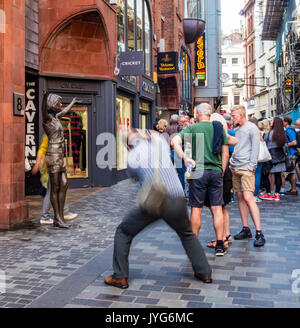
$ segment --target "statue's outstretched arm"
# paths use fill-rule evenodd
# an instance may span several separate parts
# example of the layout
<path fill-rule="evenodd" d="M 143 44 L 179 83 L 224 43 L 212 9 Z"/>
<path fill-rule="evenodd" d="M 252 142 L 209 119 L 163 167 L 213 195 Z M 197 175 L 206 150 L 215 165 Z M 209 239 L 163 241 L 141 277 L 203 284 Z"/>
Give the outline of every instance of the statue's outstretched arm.
<path fill-rule="evenodd" d="M 61 117 L 68 113 L 76 102 L 80 102 L 79 101 L 76 97 L 74 98 L 73 98 L 72 102 L 62 111 L 60 112 L 56 115 L 57 117 Z"/>

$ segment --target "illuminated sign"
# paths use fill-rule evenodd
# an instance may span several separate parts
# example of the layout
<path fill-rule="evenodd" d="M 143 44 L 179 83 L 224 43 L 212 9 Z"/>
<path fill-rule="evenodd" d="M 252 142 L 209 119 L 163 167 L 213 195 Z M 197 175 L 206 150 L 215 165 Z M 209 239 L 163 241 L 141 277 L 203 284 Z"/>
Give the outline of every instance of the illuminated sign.
<path fill-rule="evenodd" d="M 204 81 L 206 80 L 206 63 L 205 44 L 205 34 L 204 34 L 200 37 L 199 37 L 196 43 L 196 54 L 195 59 L 196 57 L 196 61 L 195 70 L 196 68 L 195 74 L 197 79 Z"/>
<path fill-rule="evenodd" d="M 285 91 L 286 93 L 290 93 L 292 92 L 291 87 L 292 87 L 291 78 L 287 77 L 286 76 L 285 83 Z"/>
<path fill-rule="evenodd" d="M 157 66 L 158 68 L 157 73 L 160 74 L 168 74 L 177 73 L 178 67 L 178 53 L 176 52 L 160 52 L 162 53 L 158 53 L 158 62 Z"/>

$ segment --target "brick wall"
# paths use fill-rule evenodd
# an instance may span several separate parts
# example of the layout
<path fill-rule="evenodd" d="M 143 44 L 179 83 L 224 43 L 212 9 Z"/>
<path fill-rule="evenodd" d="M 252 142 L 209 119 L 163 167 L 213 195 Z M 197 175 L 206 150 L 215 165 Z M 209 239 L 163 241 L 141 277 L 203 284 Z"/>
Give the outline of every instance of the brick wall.
<path fill-rule="evenodd" d="M 10 229 L 22 223 L 28 214 L 27 209 L 27 205 L 24 199 L 25 182 L 24 165 L 25 159 L 24 155 L 25 143 L 25 120 L 24 116 L 13 116 L 13 92 L 24 94 L 25 78 L 25 69 L 24 65 L 25 57 L 25 0 L 0 0 L 0 9 L 4 10 L 6 18 L 6 26 L 5 33 L 0 33 L 0 68 L 0 155 L 0 229 Z"/>
<path fill-rule="evenodd" d="M 38 0 L 26 0 L 25 5 L 25 27 L 26 25 L 25 34 L 25 62 L 27 67 L 37 70 L 39 69 L 39 15 L 38 17 L 39 11 L 39 4 Z"/>

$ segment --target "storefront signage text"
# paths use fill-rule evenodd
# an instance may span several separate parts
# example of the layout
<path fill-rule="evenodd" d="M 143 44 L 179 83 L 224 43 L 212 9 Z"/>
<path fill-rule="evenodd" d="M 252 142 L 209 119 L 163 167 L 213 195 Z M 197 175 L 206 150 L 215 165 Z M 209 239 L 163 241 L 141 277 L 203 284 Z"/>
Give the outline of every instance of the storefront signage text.
<path fill-rule="evenodd" d="M 121 81 L 125 82 L 133 86 L 136 86 L 137 80 L 136 76 L 132 76 L 122 75 L 124 76 L 120 76 Z"/>
<path fill-rule="evenodd" d="M 176 52 L 160 52 L 162 53 L 158 53 L 158 61 L 157 65 L 158 69 L 157 73 L 160 74 L 170 74 L 177 73 L 178 69 L 178 53 Z"/>
<path fill-rule="evenodd" d="M 36 161 L 37 151 L 38 139 L 37 141 L 38 135 L 38 113 L 36 103 L 36 81 L 31 81 L 26 83 L 26 103 L 25 114 L 26 118 L 25 137 L 25 156 L 28 158 L 30 165 L 34 165 Z"/>
<path fill-rule="evenodd" d="M 196 43 L 196 66 L 195 64 L 196 69 L 195 74 L 197 79 L 202 80 L 202 81 L 206 80 L 206 63 L 205 44 L 205 36 L 204 34 L 200 37 L 199 37 Z"/>
<path fill-rule="evenodd" d="M 144 52 L 142 51 L 131 51 L 127 52 L 121 52 L 118 59 L 118 65 L 120 70 L 119 74 L 120 76 L 125 75 L 134 75 L 134 76 L 143 74 L 144 70 Z"/>
<path fill-rule="evenodd" d="M 143 81 L 142 85 L 142 89 L 143 91 L 152 95 L 154 92 L 154 85 L 145 81 Z"/>

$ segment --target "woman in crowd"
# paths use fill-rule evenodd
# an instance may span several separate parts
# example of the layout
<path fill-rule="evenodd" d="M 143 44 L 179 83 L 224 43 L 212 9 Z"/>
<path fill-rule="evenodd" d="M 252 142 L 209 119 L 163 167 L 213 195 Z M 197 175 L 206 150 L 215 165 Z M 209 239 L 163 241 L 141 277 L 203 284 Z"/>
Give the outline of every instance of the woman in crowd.
<path fill-rule="evenodd" d="M 270 131 L 264 135 L 264 139 L 266 143 L 270 153 L 272 157 L 272 166 L 270 170 L 269 178 L 270 186 L 267 191 L 264 195 L 258 196 L 262 199 L 267 200 L 275 200 L 279 201 L 280 197 L 279 193 L 282 185 L 281 173 L 286 171 L 285 160 L 285 155 L 283 147 L 286 142 L 286 137 L 284 129 L 282 120 L 279 118 L 274 118 L 273 122 L 272 122 Z M 274 185 L 276 186 L 274 194 Z"/>
<path fill-rule="evenodd" d="M 160 133 L 166 132 L 165 131 L 168 126 L 168 122 L 164 119 L 160 119 L 156 127 L 157 131 Z"/>

